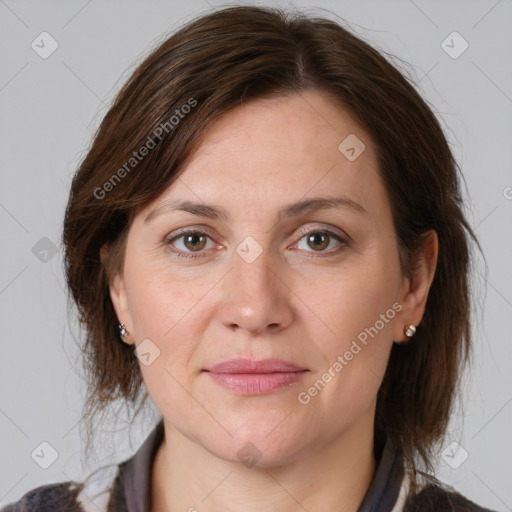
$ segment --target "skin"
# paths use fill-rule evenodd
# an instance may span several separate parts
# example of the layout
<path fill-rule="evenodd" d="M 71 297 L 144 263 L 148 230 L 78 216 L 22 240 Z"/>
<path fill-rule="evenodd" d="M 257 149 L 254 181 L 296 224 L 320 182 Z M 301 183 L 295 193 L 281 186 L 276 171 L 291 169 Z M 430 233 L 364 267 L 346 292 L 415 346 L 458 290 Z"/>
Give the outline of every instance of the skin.
<path fill-rule="evenodd" d="M 277 99 L 257 100 L 232 110 L 215 122 L 203 137 L 194 156 L 178 180 L 136 215 L 128 233 L 124 269 L 111 280 L 110 293 L 118 317 L 130 334 L 124 342 L 137 345 L 148 337 L 161 352 L 149 366 L 139 363 L 148 392 L 164 419 L 165 439 L 157 453 L 152 472 L 152 510 L 246 511 L 273 510 L 278 512 L 331 510 L 356 512 L 377 469 L 373 453 L 373 429 L 376 398 L 394 340 L 405 341 L 404 326 L 420 324 L 437 259 L 437 237 L 433 231 L 425 243 L 419 265 L 410 279 L 402 275 L 388 195 L 379 176 L 374 142 L 352 117 L 323 93 L 311 90 Z M 309 370 L 299 382 L 261 396 L 241 396 L 216 384 L 203 369 L 215 363 L 242 356 L 253 359 L 282 358 Z M 402 308 L 307 405 L 298 400 L 299 393 L 308 390 L 349 347 L 357 335 L 374 324 L 397 302 Z M 319 210 L 278 221 L 277 211 L 285 205 L 309 198 L 343 196 L 365 207 L 365 214 L 344 207 Z M 182 211 L 169 211 L 144 222 L 149 212 L 169 199 L 189 200 L 224 206 L 231 216 L 229 221 L 205 218 Z M 356 134 L 367 148 L 355 161 L 349 161 L 337 147 L 350 134 Z M 249 264 L 235 249 L 250 235 L 263 251 Z M 262 456 L 252 468 L 242 463 L 236 453 L 250 441 Z M 186 227 L 211 230 L 205 239 L 176 238 L 172 246 L 164 242 Z M 349 241 L 347 245 L 333 237 L 314 243 L 300 229 L 320 235 L 328 228 Z M 177 257 L 178 252 L 202 256 L 190 259 Z"/>

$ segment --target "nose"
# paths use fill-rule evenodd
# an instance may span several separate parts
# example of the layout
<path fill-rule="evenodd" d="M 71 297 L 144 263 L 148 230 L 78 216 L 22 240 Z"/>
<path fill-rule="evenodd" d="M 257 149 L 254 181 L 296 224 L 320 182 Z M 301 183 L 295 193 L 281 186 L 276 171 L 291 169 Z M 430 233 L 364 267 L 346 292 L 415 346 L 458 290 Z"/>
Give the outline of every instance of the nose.
<path fill-rule="evenodd" d="M 291 291 L 285 283 L 279 268 L 279 263 L 271 260 L 268 250 L 264 250 L 252 263 L 247 261 L 237 253 L 233 253 L 233 267 L 223 280 L 221 302 L 218 312 L 221 321 L 228 329 L 244 331 L 252 335 L 280 332 L 291 324 L 293 317 L 293 311 L 290 302 Z"/>

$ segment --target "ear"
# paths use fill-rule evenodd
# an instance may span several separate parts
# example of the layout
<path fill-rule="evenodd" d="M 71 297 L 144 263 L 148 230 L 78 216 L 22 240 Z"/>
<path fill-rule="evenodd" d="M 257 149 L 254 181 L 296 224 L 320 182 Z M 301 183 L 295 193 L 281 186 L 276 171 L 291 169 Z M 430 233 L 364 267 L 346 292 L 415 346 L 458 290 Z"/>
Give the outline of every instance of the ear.
<path fill-rule="evenodd" d="M 404 332 L 404 328 L 412 324 L 416 326 L 420 323 L 424 313 L 430 287 L 434 278 L 437 263 L 438 253 L 438 239 L 437 234 L 434 230 L 430 230 L 426 234 L 418 259 L 415 263 L 415 267 L 410 278 L 408 277 L 404 278 L 403 284 L 400 293 L 399 301 L 403 308 L 395 324 L 394 335 L 394 340 L 398 342 L 407 340 L 408 339 Z"/>
<path fill-rule="evenodd" d="M 110 249 L 107 243 L 100 248 L 100 259 L 105 268 L 108 277 L 110 297 L 119 322 L 124 325 L 129 334 L 127 338 L 122 338 L 122 341 L 130 345 L 134 343 L 133 335 L 131 334 L 133 331 L 130 312 L 128 306 L 126 290 L 124 280 L 122 273 L 117 272 L 111 276 L 108 270 L 108 264 Z"/>

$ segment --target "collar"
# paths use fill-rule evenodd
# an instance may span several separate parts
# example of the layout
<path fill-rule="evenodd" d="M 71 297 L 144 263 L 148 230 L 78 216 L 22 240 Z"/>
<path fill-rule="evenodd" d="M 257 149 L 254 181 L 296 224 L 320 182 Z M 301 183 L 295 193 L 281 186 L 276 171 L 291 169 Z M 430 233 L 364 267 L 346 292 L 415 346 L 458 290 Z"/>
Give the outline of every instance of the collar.
<path fill-rule="evenodd" d="M 108 512 L 124 511 L 129 512 L 146 512 L 150 511 L 151 495 L 151 476 L 152 466 L 157 450 L 164 438 L 164 426 L 162 418 L 137 451 L 131 458 L 119 465 L 119 472 L 115 481 Z M 409 486 L 409 481 L 404 476 L 403 464 L 393 444 L 389 438 L 386 441 L 372 481 L 357 512 L 401 512 Z"/>

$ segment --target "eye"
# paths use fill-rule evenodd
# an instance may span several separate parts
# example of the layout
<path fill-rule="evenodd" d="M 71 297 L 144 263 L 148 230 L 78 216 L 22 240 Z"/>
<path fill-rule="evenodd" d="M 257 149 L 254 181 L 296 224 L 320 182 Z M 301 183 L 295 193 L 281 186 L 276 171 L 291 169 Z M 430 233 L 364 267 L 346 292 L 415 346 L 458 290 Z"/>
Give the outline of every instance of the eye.
<path fill-rule="evenodd" d="M 164 244 L 171 246 L 171 250 L 176 253 L 178 257 L 193 258 L 202 256 L 205 248 L 207 249 L 211 248 L 211 245 L 207 247 L 208 238 L 213 246 L 213 242 L 210 237 L 209 233 L 199 230 L 187 230 L 177 234 L 177 235 L 166 239 Z M 200 253 L 198 254 L 192 254 L 194 253 Z"/>
<path fill-rule="evenodd" d="M 349 245 L 347 241 L 339 235 L 327 229 L 314 229 L 306 232 L 303 231 L 299 234 L 303 235 L 295 245 L 300 249 L 309 252 L 327 253 L 326 256 L 338 253 L 341 250 Z M 333 242 L 337 242 L 338 246 L 332 250 L 325 250 L 331 246 Z M 314 249 L 310 252 L 307 248 Z M 300 242 L 305 241 L 304 244 Z"/>
<path fill-rule="evenodd" d="M 319 253 L 319 256 L 331 256 L 340 252 L 345 247 L 349 247 L 349 242 L 341 236 L 328 229 L 312 229 L 299 231 L 301 238 L 290 248 L 294 249 L 297 248 L 306 252 L 314 252 Z M 186 258 L 196 258 L 205 256 L 206 249 L 212 249 L 215 245 L 212 239 L 212 234 L 206 231 L 195 229 L 188 229 L 178 233 L 165 239 L 164 243 L 170 246 L 172 251 L 177 257 Z M 333 242 L 337 242 L 339 247 L 327 251 Z M 314 250 L 309 251 L 307 247 Z M 305 244 L 301 242 L 305 239 Z"/>

